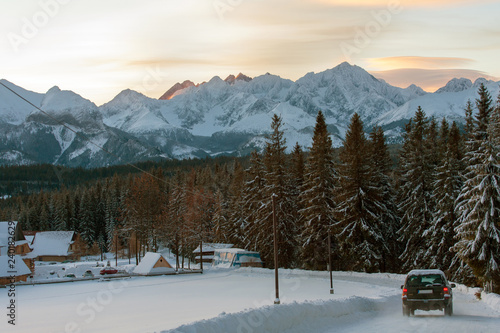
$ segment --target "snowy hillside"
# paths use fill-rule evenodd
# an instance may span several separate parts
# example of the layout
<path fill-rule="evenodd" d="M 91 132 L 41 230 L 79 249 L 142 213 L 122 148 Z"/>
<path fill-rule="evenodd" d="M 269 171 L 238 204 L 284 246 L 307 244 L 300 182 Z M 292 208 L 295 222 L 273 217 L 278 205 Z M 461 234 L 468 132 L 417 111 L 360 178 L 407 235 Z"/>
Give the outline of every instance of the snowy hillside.
<path fill-rule="evenodd" d="M 500 83 L 479 79 L 474 83 L 467 79 L 454 79 L 435 93 L 427 93 L 413 84 L 404 90 L 377 79 L 360 67 L 342 63 L 334 68 L 318 73 L 309 73 L 294 82 L 269 73 L 253 78 L 241 74 L 237 76 L 231 75 L 224 80 L 217 76 L 204 83 L 196 85 L 189 80 L 175 85 L 158 100 L 128 89 L 121 92 L 111 101 L 99 107 L 75 93 L 54 87 L 44 94 L 29 92 L 5 80 L 2 81 L 58 119 L 118 155 L 119 159 L 108 157 L 98 152 L 99 148 L 64 128 L 56 121 L 36 110 L 0 85 L 0 138 L 1 164 L 54 163 L 77 166 L 92 167 L 150 159 L 171 158 L 190 158 L 221 155 L 242 155 L 264 147 L 273 114 L 283 116 L 283 128 L 289 152 L 297 141 L 304 148 L 310 147 L 315 118 L 319 110 L 323 111 L 334 145 L 340 146 L 351 118 L 356 111 L 361 117 L 367 130 L 376 125 L 382 125 L 390 142 L 401 140 L 401 127 L 412 117 L 420 105 L 428 116 L 463 122 L 465 102 L 475 100 L 479 83 L 484 81 L 494 99 L 498 94 Z M 40 144 L 45 147 L 42 153 L 38 153 Z"/>

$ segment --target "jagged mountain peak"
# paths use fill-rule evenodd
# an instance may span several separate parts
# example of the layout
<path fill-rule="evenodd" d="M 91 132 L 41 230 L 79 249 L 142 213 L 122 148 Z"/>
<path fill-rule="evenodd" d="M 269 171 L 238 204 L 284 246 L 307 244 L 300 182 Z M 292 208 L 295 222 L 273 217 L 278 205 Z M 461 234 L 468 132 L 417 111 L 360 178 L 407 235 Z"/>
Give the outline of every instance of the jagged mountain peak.
<path fill-rule="evenodd" d="M 101 130 L 103 125 L 102 116 L 98 108 L 94 103 L 71 91 L 65 90 L 61 90 L 59 87 L 55 86 L 47 91 L 41 103 L 41 108 L 44 112 L 37 110 L 33 111 L 27 118 L 27 120 L 51 125 L 64 123 L 81 128 L 85 128 L 91 131 Z M 50 114 L 49 118 L 46 113 Z"/>
<path fill-rule="evenodd" d="M 252 78 L 247 76 L 240 72 L 237 76 L 235 76 L 232 74 L 229 75 L 224 81 L 232 85 L 233 84 L 238 81 L 241 81 L 248 82 L 252 80 Z"/>
<path fill-rule="evenodd" d="M 478 88 L 479 88 L 481 84 L 487 85 L 492 83 L 496 83 L 494 81 L 485 79 L 486 78 L 477 78 L 473 84 L 473 87 L 477 89 Z"/>
<path fill-rule="evenodd" d="M 185 80 L 184 82 L 180 83 L 179 82 L 175 84 L 168 90 L 158 99 L 162 100 L 169 100 L 175 96 L 178 92 L 184 89 L 195 86 L 193 82 L 189 80 Z"/>
<path fill-rule="evenodd" d="M 36 106 L 40 106 L 44 96 L 43 94 L 33 92 L 22 88 L 5 79 L 1 79 L 0 82 L 4 85 L 0 85 L 0 123 L 6 123 L 16 125 L 21 124 L 34 109 L 33 106 L 26 102 L 9 90 L 10 89 L 27 99 L 30 102 Z"/>
<path fill-rule="evenodd" d="M 444 87 L 439 88 L 436 92 L 437 93 L 454 92 L 458 92 L 466 90 L 472 87 L 472 85 L 473 85 L 471 80 L 466 78 L 454 78 L 448 82 Z"/>
<path fill-rule="evenodd" d="M 422 96 L 427 94 L 427 92 L 425 91 L 420 87 L 414 84 L 412 84 L 403 90 L 414 96 Z"/>
<path fill-rule="evenodd" d="M 248 82 L 252 80 L 252 78 L 240 72 L 236 77 L 236 81 L 237 80 Z"/>
<path fill-rule="evenodd" d="M 92 102 L 73 92 L 74 91 L 61 90 L 57 85 L 48 90 L 43 99 L 41 106 L 44 111 L 51 111 L 55 112 L 60 111 L 66 111 L 71 109 L 88 110 L 97 109 L 97 106 Z"/>
<path fill-rule="evenodd" d="M 103 106 L 106 105 L 124 105 L 139 102 L 137 101 L 149 100 L 150 98 L 139 92 L 130 89 L 126 89 L 122 91 L 117 95 L 109 102 L 104 104 Z"/>

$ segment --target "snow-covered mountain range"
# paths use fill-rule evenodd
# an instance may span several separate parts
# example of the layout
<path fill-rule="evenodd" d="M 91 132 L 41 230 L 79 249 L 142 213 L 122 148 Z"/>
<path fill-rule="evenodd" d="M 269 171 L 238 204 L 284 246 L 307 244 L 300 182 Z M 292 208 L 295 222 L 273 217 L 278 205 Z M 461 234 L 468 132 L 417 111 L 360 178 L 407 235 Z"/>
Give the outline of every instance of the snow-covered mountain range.
<path fill-rule="evenodd" d="M 364 121 L 366 130 L 377 124 L 383 127 L 389 140 L 398 141 L 403 126 L 414 114 L 418 106 L 422 106 L 427 115 L 463 122 L 465 105 L 468 99 L 475 100 L 479 83 L 484 82 L 494 98 L 499 94 L 499 83 L 478 78 L 474 83 L 467 79 L 454 79 L 434 93 L 427 93 L 413 84 L 405 89 L 392 86 L 376 78 L 358 66 L 344 63 L 320 73 L 309 73 L 295 82 L 270 74 L 261 75 L 252 79 L 242 74 L 224 79 L 217 77 L 198 85 L 188 80 L 173 86 L 158 100 L 131 90 L 124 90 L 109 102 L 99 106 L 73 92 L 54 87 L 44 94 L 30 92 L 5 80 L 0 81 L 46 112 L 42 113 L 0 85 L 0 165 L 39 163 L 52 163 L 72 166 L 95 167 L 151 159 L 200 157 L 221 155 L 241 155 L 263 147 L 274 113 L 283 117 L 285 137 L 290 150 L 297 142 L 305 148 L 310 147 L 317 111 L 323 110 L 335 145 L 340 145 L 353 112 L 357 112 Z M 59 123 L 64 122 L 72 131 Z"/>

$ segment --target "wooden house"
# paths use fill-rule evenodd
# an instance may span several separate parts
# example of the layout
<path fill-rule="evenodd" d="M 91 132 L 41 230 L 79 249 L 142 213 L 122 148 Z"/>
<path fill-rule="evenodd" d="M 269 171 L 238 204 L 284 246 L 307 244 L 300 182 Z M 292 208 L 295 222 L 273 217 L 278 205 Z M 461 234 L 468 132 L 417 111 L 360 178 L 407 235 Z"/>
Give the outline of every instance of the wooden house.
<path fill-rule="evenodd" d="M 39 261 L 52 261 L 61 262 L 67 260 L 80 260 L 76 246 L 78 237 L 74 231 L 45 231 L 36 233 L 33 242 L 33 252 L 29 254 L 29 257 L 33 258 Z"/>

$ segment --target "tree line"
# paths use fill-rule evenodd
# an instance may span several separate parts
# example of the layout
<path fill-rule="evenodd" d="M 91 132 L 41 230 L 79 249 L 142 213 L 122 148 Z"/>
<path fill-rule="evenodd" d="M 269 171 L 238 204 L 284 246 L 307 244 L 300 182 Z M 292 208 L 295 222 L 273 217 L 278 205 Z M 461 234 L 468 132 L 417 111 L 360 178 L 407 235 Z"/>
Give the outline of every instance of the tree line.
<path fill-rule="evenodd" d="M 163 243 L 181 258 L 192 256 L 192 251 L 202 242 L 221 242 L 260 252 L 266 267 L 273 267 L 273 199 L 278 223 L 279 267 L 327 270 L 328 252 L 333 251 L 333 269 L 372 272 L 404 272 L 416 268 L 435 268 L 444 270 L 455 281 L 484 286 L 498 292 L 500 285 L 500 107 L 500 95 L 496 106 L 485 86 L 481 85 L 475 103 L 469 101 L 465 109 L 466 123 L 462 132 L 456 123 L 427 117 L 420 106 L 405 128 L 398 164 L 394 169 L 382 128 L 376 127 L 366 136 L 359 114 L 353 114 L 342 148 L 334 151 L 323 113 L 318 111 L 311 146 L 306 154 L 297 143 L 290 154 L 285 153 L 287 144 L 283 134 L 281 117 L 274 115 L 271 125 L 271 132 L 261 153 L 253 152 L 245 166 L 237 158 L 218 163 L 177 169 L 167 174 L 160 166 L 142 174 L 115 175 L 88 185 L 12 198 L 10 207 L 2 209 L 2 217 L 19 220 L 25 230 L 76 230 L 89 250 L 113 251 L 127 246 L 137 252 L 155 250 Z M 329 249 L 328 236 L 333 240 Z"/>

